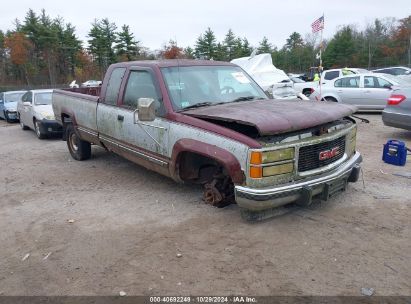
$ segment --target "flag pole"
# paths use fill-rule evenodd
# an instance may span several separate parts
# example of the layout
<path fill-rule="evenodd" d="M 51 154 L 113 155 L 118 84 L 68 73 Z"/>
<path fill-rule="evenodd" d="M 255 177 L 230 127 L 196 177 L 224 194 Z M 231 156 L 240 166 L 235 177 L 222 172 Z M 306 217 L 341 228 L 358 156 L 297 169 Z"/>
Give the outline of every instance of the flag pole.
<path fill-rule="evenodd" d="M 322 57 L 323 39 L 323 34 L 324 24 L 321 29 L 320 40 L 320 61 L 319 72 L 320 77 L 319 81 L 320 95 L 320 102 L 322 99 L 322 74 L 323 70 L 322 63 Z M 325 23 L 324 14 L 324 12 L 322 17 L 323 19 L 323 23 Z"/>

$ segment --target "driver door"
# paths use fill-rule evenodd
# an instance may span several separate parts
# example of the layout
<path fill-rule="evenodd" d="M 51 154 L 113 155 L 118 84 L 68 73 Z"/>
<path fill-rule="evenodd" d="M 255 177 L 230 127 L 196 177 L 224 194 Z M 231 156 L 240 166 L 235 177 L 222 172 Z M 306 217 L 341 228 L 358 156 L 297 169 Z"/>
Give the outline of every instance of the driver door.
<path fill-rule="evenodd" d="M 152 69 L 133 67 L 128 73 L 123 96 L 120 96 L 120 102 L 119 112 L 123 117 L 123 121 L 118 122 L 123 125 L 124 131 L 118 134 L 119 140 L 130 145 L 133 151 L 128 150 L 128 153 L 136 154 L 136 152 L 151 155 L 157 155 L 161 157 L 169 157 L 168 140 L 169 122 L 163 117 L 165 112 L 159 87 L 155 79 Z M 155 119 L 152 121 L 140 121 L 138 117 L 138 100 L 141 98 L 150 98 L 154 99 L 156 111 Z"/>
<path fill-rule="evenodd" d="M 159 87 L 155 80 L 152 69 L 134 67 L 126 71 L 122 68 L 113 71 L 109 81 L 105 100 L 97 106 L 97 120 L 100 138 L 104 143 L 107 148 L 135 162 L 147 167 L 154 165 L 159 165 L 166 169 L 168 165 L 169 152 L 168 147 L 168 138 L 169 122 L 163 117 L 165 113 Z M 156 106 L 156 115 L 154 121 L 139 121 L 138 116 L 138 98 L 151 98 L 155 100 Z"/>

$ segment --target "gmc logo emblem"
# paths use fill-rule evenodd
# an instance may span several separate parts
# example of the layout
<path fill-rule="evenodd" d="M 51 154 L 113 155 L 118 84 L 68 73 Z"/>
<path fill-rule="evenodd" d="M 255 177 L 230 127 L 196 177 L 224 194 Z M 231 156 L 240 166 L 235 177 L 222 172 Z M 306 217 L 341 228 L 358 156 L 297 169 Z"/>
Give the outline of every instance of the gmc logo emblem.
<path fill-rule="evenodd" d="M 319 160 L 326 160 L 332 158 L 340 153 L 339 147 L 336 147 L 330 150 L 323 151 L 319 153 Z"/>

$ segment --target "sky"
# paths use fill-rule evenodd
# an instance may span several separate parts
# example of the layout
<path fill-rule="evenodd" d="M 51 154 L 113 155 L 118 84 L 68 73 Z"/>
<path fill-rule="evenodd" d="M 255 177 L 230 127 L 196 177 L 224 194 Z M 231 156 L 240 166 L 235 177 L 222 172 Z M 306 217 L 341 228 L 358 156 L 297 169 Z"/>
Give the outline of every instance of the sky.
<path fill-rule="evenodd" d="M 194 44 L 199 35 L 209 27 L 213 30 L 218 40 L 222 40 L 230 27 L 237 36 L 246 37 L 254 47 L 266 36 L 272 44 L 281 48 L 290 34 L 295 31 L 300 33 L 303 37 L 311 31 L 311 23 L 324 14 L 325 20 L 324 38 L 331 38 L 340 25 L 353 24 L 361 28 L 370 23 L 376 18 L 394 17 L 398 19 L 404 18 L 411 13 L 411 0 L 378 1 L 374 0 L 346 0 L 342 1 L 322 0 L 308 0 L 279 1 L 259 0 L 252 1 L 236 0 L 202 0 L 146 1 L 118 0 L 114 1 L 76 0 L 65 1 L 49 0 L 34 1 L 30 0 L 7 1 L 0 11 L 0 29 L 4 31 L 14 27 L 13 23 L 15 19 L 23 20 L 29 7 L 39 13 L 43 7 L 51 17 L 63 17 L 65 21 L 74 24 L 79 39 L 86 41 L 88 32 L 94 19 L 108 18 L 120 28 L 123 24 L 129 25 L 137 40 L 141 41 L 142 45 L 154 49 L 159 49 L 171 39 L 177 41 L 178 45 L 184 47 Z"/>

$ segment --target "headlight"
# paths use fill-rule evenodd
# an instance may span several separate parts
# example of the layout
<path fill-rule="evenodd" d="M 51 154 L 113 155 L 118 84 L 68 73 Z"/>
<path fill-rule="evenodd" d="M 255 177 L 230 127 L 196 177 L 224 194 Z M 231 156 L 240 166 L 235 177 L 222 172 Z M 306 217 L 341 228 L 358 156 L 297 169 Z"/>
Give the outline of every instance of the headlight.
<path fill-rule="evenodd" d="M 42 115 L 40 116 L 48 120 L 54 120 L 54 115 L 46 112 L 41 112 L 38 114 Z"/>
<path fill-rule="evenodd" d="M 259 178 L 290 173 L 294 172 L 294 166 L 295 148 L 286 148 L 284 149 L 275 150 L 269 151 L 251 151 L 250 157 L 250 161 L 249 174 L 251 178 Z M 275 162 L 282 162 L 278 164 Z M 289 161 L 291 162 L 284 162 Z"/>
<path fill-rule="evenodd" d="M 268 163 L 285 160 L 289 160 L 294 158 L 294 148 L 286 148 L 288 149 L 283 149 L 271 151 L 267 151 L 262 153 L 262 162 L 264 163 Z"/>
<path fill-rule="evenodd" d="M 263 167 L 263 171 L 262 173 L 263 177 L 266 177 L 275 175 L 279 175 L 293 172 L 294 168 L 294 163 L 287 163 L 285 164 Z"/>

